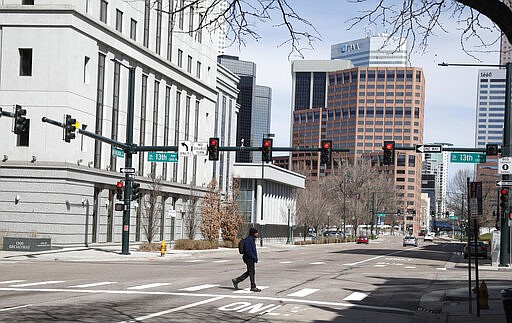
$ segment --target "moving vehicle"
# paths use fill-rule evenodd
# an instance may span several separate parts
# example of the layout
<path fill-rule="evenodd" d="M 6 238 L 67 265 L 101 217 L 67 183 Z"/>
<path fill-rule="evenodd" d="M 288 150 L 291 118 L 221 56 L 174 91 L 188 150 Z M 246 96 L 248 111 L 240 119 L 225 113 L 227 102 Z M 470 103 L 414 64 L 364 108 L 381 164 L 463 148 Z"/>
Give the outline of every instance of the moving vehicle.
<path fill-rule="evenodd" d="M 477 249 L 476 256 L 479 257 L 487 258 L 487 245 L 486 245 L 481 241 L 477 241 Z M 471 240 L 469 249 L 473 258 L 475 255 L 475 242 Z M 463 252 L 464 256 L 464 260 L 468 258 L 468 244 L 466 243 L 464 247 L 464 251 Z"/>
<path fill-rule="evenodd" d="M 403 245 L 404 247 L 410 245 L 417 247 L 418 246 L 417 239 L 416 237 L 412 236 L 405 236 L 403 240 Z"/>
<path fill-rule="evenodd" d="M 359 236 L 356 242 L 358 244 L 365 243 L 363 244 L 368 244 L 369 242 L 369 240 L 367 236 L 363 235 L 361 236 Z"/>
<path fill-rule="evenodd" d="M 432 233 L 427 233 L 426 235 L 425 233 L 424 240 L 425 241 L 429 241 L 433 242 L 434 236 L 434 234 Z"/>

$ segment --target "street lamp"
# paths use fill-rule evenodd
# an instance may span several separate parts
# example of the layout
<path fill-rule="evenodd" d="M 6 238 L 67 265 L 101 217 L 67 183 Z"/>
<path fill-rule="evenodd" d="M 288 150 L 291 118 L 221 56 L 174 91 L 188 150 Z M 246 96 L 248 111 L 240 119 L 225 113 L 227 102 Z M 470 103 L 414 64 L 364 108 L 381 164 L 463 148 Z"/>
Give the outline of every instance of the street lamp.
<path fill-rule="evenodd" d="M 263 149 L 261 159 L 262 163 L 261 176 L 261 196 L 260 209 L 261 207 L 260 214 L 260 227 L 262 232 L 260 234 L 260 246 L 263 246 L 263 233 L 264 229 L 263 224 L 263 220 L 264 194 L 265 190 L 264 171 L 264 167 L 265 163 L 263 157 Z M 275 134 L 271 133 L 267 133 L 266 135 L 265 133 L 262 135 L 262 139 L 275 137 Z"/>
<path fill-rule="evenodd" d="M 504 65 L 500 64 L 449 64 L 444 62 L 437 65 L 442 66 L 462 66 L 485 67 L 493 67 L 506 68 L 505 100 L 504 126 L 503 131 L 502 151 L 501 156 L 504 157 L 511 157 L 510 146 L 512 141 L 511 130 L 512 115 L 511 112 L 511 99 L 512 63 L 508 62 Z M 507 221 L 505 221 L 505 215 L 509 210 L 502 210 L 501 220 L 500 249 L 500 260 L 499 267 L 508 267 L 510 262 L 510 231 Z M 509 180 L 509 174 L 502 174 L 502 180 Z M 469 218 L 468 220 L 468 227 L 469 225 Z"/>

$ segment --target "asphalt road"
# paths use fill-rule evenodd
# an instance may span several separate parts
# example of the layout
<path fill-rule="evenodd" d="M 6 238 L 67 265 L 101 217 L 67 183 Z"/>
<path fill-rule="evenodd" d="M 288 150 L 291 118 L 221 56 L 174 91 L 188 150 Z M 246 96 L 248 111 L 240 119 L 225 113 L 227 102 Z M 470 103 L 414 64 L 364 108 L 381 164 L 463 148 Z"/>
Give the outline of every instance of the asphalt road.
<path fill-rule="evenodd" d="M 133 322 L 315 322 L 346 322 L 356 320 L 360 322 L 407 322 L 418 321 L 418 307 L 421 296 L 434 289 L 463 283 L 467 271 L 455 267 L 455 263 L 465 261 L 460 253 L 462 245 L 452 243 L 420 243 L 419 247 L 403 247 L 400 237 L 387 237 L 372 242 L 368 245 L 341 244 L 259 249 L 260 262 L 256 265 L 256 281 L 262 293 L 248 292 L 249 279 L 239 285 L 242 290 L 234 290 L 230 280 L 242 273 L 245 268 L 236 251 L 203 254 L 170 262 L 81 262 L 22 260 L 0 261 L 0 322 L 28 321 Z M 435 321 L 435 314 L 421 313 L 428 318 Z"/>

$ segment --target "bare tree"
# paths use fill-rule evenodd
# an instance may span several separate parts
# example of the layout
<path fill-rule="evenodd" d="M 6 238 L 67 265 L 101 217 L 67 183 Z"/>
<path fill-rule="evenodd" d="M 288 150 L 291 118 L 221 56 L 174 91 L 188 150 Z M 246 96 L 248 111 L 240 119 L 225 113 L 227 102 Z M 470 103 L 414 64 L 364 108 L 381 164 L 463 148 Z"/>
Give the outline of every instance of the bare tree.
<path fill-rule="evenodd" d="M 219 232 L 221 224 L 222 213 L 221 204 L 221 195 L 215 179 L 212 179 L 208 186 L 208 191 L 205 196 L 201 200 L 201 212 L 202 216 L 200 229 L 203 236 L 206 240 L 213 241 L 217 241 L 219 236 Z"/>
<path fill-rule="evenodd" d="M 185 212 L 184 217 L 185 227 L 187 230 L 188 238 L 192 240 L 195 239 L 196 234 L 199 226 L 200 220 L 200 216 L 197 211 L 197 205 L 199 201 L 199 198 L 194 190 L 192 184 L 190 188 L 190 193 L 189 193 L 185 202 Z"/>
<path fill-rule="evenodd" d="M 158 232 L 159 232 L 163 208 L 160 200 L 161 196 L 161 177 L 157 177 L 153 171 L 149 176 L 151 180 L 149 193 L 143 196 L 142 200 L 141 200 L 143 207 L 142 226 L 148 242 L 151 243 Z"/>
<path fill-rule="evenodd" d="M 222 206 L 221 225 L 222 237 L 225 242 L 234 242 L 237 236 L 239 228 L 242 223 L 239 201 L 240 191 L 240 186 L 239 179 L 232 178 L 231 188 Z"/>
<path fill-rule="evenodd" d="M 316 232 L 326 224 L 326 219 L 327 213 L 330 208 L 328 206 L 328 201 L 320 184 L 320 183 L 314 180 L 307 180 L 305 189 L 298 192 L 296 210 L 296 224 L 304 227 L 304 238 L 305 240 L 308 228 L 314 228 Z"/>

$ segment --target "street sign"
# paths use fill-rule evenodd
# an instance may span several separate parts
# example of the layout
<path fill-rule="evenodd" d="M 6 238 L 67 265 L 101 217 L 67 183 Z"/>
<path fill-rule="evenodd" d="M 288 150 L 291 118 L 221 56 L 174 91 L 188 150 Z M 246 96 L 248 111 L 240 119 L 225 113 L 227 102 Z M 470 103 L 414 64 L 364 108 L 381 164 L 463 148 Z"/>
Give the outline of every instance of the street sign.
<path fill-rule="evenodd" d="M 450 215 L 449 218 L 451 220 L 458 220 L 458 216 L 456 215 Z"/>
<path fill-rule="evenodd" d="M 192 143 L 189 141 L 180 141 L 180 143 L 178 147 L 179 156 L 183 157 L 187 157 L 191 156 L 192 152 Z"/>
<path fill-rule="evenodd" d="M 377 217 L 381 218 L 379 217 L 386 217 L 386 214 L 384 213 L 378 213 L 377 216 Z"/>
<path fill-rule="evenodd" d="M 192 145 L 192 151 L 193 155 L 203 156 L 207 156 L 208 154 L 208 143 L 206 142 L 193 142 Z"/>
<path fill-rule="evenodd" d="M 450 161 L 456 163 L 485 163 L 486 161 L 486 156 L 485 154 L 475 153 L 451 153 L 451 157 Z"/>
<path fill-rule="evenodd" d="M 112 154 L 115 158 L 116 157 L 124 158 L 124 151 L 121 149 L 114 147 L 112 147 Z"/>
<path fill-rule="evenodd" d="M 178 162 L 178 154 L 175 152 L 156 152 L 152 151 L 154 152 L 148 152 L 148 162 Z"/>
<path fill-rule="evenodd" d="M 120 172 L 127 174 L 134 174 L 135 172 L 135 168 L 120 168 Z"/>
<path fill-rule="evenodd" d="M 417 153 L 441 153 L 442 151 L 442 146 L 440 145 L 416 145 L 416 149 L 415 147 Z"/>
<path fill-rule="evenodd" d="M 499 174 L 512 174 L 512 157 L 501 157 L 503 158 L 499 158 L 499 162 L 498 171 Z"/>
<path fill-rule="evenodd" d="M 512 181 L 510 180 L 496 180 L 496 186 L 503 187 L 512 187 Z"/>

